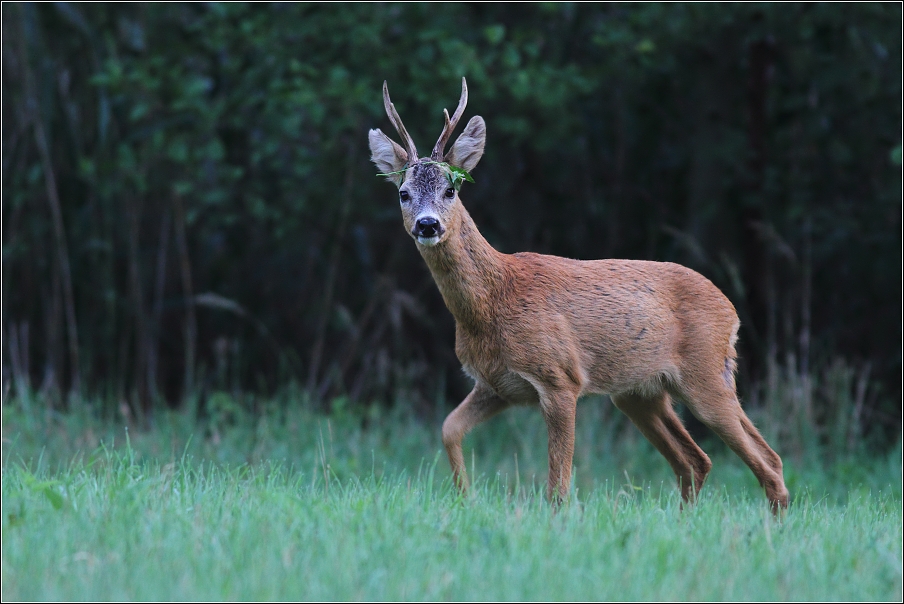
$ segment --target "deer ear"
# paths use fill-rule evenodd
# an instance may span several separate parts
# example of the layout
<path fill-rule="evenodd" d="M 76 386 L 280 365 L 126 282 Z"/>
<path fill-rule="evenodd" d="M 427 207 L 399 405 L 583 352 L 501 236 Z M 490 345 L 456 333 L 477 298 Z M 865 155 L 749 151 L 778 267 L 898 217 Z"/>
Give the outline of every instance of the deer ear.
<path fill-rule="evenodd" d="M 445 157 L 445 161 L 451 165 L 462 168 L 469 173 L 475 167 L 483 155 L 486 136 L 486 126 L 482 117 L 474 116 L 468 123 L 465 129 L 455 142 L 449 152 Z"/>
<path fill-rule="evenodd" d="M 389 173 L 401 170 L 408 161 L 408 154 L 402 147 L 393 141 L 379 129 L 371 129 L 369 133 L 369 144 L 371 152 L 371 159 L 377 167 L 381 173 Z M 399 187 L 404 179 L 404 174 L 393 174 L 385 178 Z"/>

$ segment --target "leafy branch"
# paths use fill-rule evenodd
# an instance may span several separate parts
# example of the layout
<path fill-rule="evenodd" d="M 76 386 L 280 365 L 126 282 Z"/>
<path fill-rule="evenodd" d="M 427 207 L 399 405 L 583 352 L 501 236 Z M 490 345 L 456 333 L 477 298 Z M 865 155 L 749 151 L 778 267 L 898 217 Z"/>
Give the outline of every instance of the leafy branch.
<path fill-rule="evenodd" d="M 465 181 L 473 183 L 475 182 L 472 176 L 465 169 L 455 166 L 453 166 L 445 162 L 432 161 L 422 162 L 428 165 L 436 165 L 443 169 L 452 187 L 457 191 L 459 191 L 463 182 Z M 377 173 L 376 176 L 381 177 L 392 176 L 406 173 L 409 168 L 407 163 L 401 170 L 385 173 Z"/>
<path fill-rule="evenodd" d="M 399 174 L 403 174 L 407 171 L 409 167 L 406 162 L 402 169 L 395 171 L 387 173 L 377 173 L 376 176 L 380 177 L 391 176 Z"/>

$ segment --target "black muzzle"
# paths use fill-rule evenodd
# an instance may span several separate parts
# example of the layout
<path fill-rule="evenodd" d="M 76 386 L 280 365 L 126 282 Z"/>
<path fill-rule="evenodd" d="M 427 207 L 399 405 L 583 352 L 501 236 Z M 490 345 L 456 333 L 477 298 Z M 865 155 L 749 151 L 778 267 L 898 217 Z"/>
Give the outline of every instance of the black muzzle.
<path fill-rule="evenodd" d="M 442 233 L 442 228 L 438 220 L 432 217 L 425 217 L 417 220 L 414 230 L 414 233 L 417 237 L 430 238 L 436 237 Z"/>

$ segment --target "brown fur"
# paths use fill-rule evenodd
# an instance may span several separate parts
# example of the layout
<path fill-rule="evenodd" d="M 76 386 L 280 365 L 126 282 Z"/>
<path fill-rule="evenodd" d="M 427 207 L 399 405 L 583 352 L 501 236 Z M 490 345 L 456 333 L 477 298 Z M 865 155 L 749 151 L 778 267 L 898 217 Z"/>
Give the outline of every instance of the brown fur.
<path fill-rule="evenodd" d="M 724 440 L 755 473 L 775 511 L 788 505 L 788 493 L 783 480 L 781 459 L 767 444 L 741 408 L 736 395 L 734 379 L 738 317 L 730 301 L 705 277 L 683 266 L 671 263 L 624 260 L 581 261 L 533 253 L 501 254 L 484 239 L 458 197 L 444 198 L 448 186 L 439 167 L 408 158 L 412 165 L 399 188 L 411 195 L 402 205 L 405 227 L 415 240 L 456 323 L 456 354 L 475 383 L 474 389 L 444 422 L 442 436 L 457 486 L 468 488 L 461 441 L 475 426 L 514 404 L 538 406 L 549 430 L 548 496 L 556 502 L 567 496 L 570 486 L 577 398 L 586 393 L 606 393 L 667 459 L 676 475 L 685 501 L 693 501 L 711 469 L 711 461 L 691 438 L 672 407 L 673 396 L 684 401 L 692 413 Z M 442 234 L 428 241 L 417 237 L 416 220 L 428 214 L 441 222 Z M 484 140 L 462 143 L 464 135 L 455 144 L 461 157 L 480 144 L 467 170 L 479 160 Z M 381 166 L 378 153 L 388 153 L 389 145 L 373 146 L 374 160 Z"/>

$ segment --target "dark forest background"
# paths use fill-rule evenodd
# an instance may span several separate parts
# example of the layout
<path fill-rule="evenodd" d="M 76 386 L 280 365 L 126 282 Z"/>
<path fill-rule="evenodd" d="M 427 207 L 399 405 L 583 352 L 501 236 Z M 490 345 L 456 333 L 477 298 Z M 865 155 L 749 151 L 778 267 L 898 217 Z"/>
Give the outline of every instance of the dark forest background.
<path fill-rule="evenodd" d="M 898 438 L 901 424 L 901 22 L 901 3 L 799 4 L 470 4 L 2 4 L 3 381 L 7 393 L 35 393 L 56 409 L 90 403 L 144 417 L 194 401 L 201 409 L 220 394 L 246 409 L 288 387 L 326 410 L 339 399 L 360 406 L 452 407 L 470 388 L 453 353 L 454 323 L 413 244 L 402 228 L 396 194 L 368 160 L 367 130 L 376 126 L 395 136 L 384 113 L 380 89 L 385 78 L 404 122 L 420 147 L 430 146 L 441 131 L 443 107 L 455 108 L 464 75 L 471 94 L 464 120 L 480 113 L 488 124 L 487 152 L 461 196 L 487 239 L 502 252 L 533 251 L 585 259 L 609 257 L 676 261 L 704 273 L 732 299 L 742 319 L 739 385 L 747 407 L 787 406 L 777 416 L 798 417 L 850 441 L 872 434 L 885 444 Z"/>

